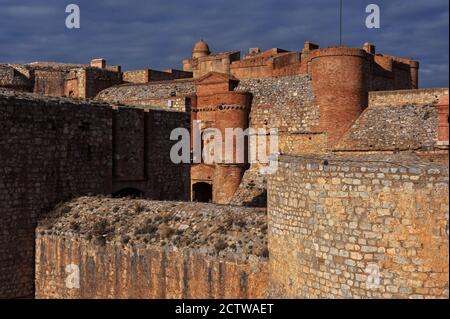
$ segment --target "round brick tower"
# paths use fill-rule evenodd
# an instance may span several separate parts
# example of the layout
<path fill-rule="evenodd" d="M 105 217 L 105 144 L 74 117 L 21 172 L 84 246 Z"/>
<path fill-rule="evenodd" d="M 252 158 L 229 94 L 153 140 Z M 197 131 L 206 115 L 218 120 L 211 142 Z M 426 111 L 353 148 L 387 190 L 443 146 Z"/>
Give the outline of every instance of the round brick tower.
<path fill-rule="evenodd" d="M 234 130 L 239 129 L 244 131 L 248 128 L 249 122 L 248 118 L 251 101 L 251 93 L 233 91 L 239 80 L 229 75 L 215 72 L 211 72 L 201 77 L 197 82 L 197 105 L 193 110 L 192 120 L 201 121 L 202 132 L 210 128 L 216 129 L 220 131 L 222 139 L 222 150 L 218 150 L 214 149 L 214 152 L 221 152 L 221 159 L 216 158 L 213 164 L 202 163 L 193 165 L 191 169 L 191 180 L 192 184 L 203 182 L 210 184 L 212 188 L 211 202 L 222 204 L 228 204 L 239 186 L 244 172 L 247 167 L 247 138 L 239 143 L 237 139 L 233 138 L 230 151 L 226 153 L 226 132 L 228 128 Z M 237 157 L 238 151 L 238 147 L 243 156 Z"/>
<path fill-rule="evenodd" d="M 215 114 L 215 120 L 216 128 L 220 130 L 222 137 L 223 150 L 221 163 L 216 163 L 213 180 L 213 202 L 220 204 L 225 204 L 229 203 L 232 197 L 238 188 L 247 165 L 248 151 L 247 139 L 243 139 L 240 144 L 237 139 L 233 137 L 232 146 L 232 153 L 226 152 L 226 130 L 231 129 L 235 130 L 240 129 L 244 132 L 248 127 L 248 114 L 250 102 L 249 94 L 236 92 L 229 92 L 222 94 L 218 94 L 217 98 L 222 102 L 216 107 Z"/>
<path fill-rule="evenodd" d="M 310 57 L 313 86 L 316 102 L 319 106 L 320 110 L 320 119 L 319 130 L 327 133 L 328 137 L 328 146 L 332 147 L 346 131 L 353 122 L 367 105 L 368 101 L 368 92 L 370 64 L 369 55 L 363 49 L 339 47 L 337 48 L 331 48 L 319 49 L 312 52 Z"/>

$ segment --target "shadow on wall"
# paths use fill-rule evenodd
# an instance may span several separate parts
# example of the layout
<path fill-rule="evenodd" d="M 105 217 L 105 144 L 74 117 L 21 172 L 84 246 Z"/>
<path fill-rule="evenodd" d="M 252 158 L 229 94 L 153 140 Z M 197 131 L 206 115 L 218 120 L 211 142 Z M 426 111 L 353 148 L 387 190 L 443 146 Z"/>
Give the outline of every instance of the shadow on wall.
<path fill-rule="evenodd" d="M 144 194 L 144 192 L 138 189 L 134 188 L 124 188 L 120 190 L 114 193 L 113 192 L 113 197 L 116 198 L 143 198 Z"/>
<path fill-rule="evenodd" d="M 193 185 L 193 201 L 196 202 L 211 202 L 212 200 L 212 185 L 208 183 L 204 182 L 198 182 Z"/>
<path fill-rule="evenodd" d="M 267 207 L 267 190 L 263 190 L 262 192 L 254 197 L 249 201 L 245 201 L 243 202 L 243 206 L 250 207 Z"/>

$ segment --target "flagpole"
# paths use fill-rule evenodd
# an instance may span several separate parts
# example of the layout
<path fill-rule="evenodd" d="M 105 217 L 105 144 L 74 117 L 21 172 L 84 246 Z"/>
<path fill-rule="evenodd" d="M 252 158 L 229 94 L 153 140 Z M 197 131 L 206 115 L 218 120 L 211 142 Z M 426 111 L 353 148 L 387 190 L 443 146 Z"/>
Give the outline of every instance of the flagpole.
<path fill-rule="evenodd" d="M 340 34 L 339 36 L 340 38 L 339 43 L 341 47 L 342 45 L 342 18 L 343 4 L 343 0 L 340 0 L 340 25 L 339 30 L 340 28 L 339 34 Z"/>

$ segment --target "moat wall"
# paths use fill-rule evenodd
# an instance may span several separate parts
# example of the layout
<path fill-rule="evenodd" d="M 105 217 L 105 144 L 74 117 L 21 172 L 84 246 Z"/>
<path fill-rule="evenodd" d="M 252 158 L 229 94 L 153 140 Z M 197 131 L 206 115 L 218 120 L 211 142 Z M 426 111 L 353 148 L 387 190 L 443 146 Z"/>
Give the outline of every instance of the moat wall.
<path fill-rule="evenodd" d="M 270 265 L 269 295 L 273 297 L 308 298 L 448 298 L 448 167 L 432 163 L 387 156 L 359 156 L 345 157 L 327 156 L 311 158 L 282 156 L 277 174 L 270 177 L 268 184 L 268 208 Z"/>
<path fill-rule="evenodd" d="M 37 235 L 36 244 L 36 298 L 184 298 L 263 298 L 268 276 L 266 262 L 256 261 L 254 263 L 222 257 L 210 257 L 190 249 L 174 251 L 155 246 L 148 248 L 124 248 L 120 246 L 108 245 L 104 247 L 94 246 L 90 243 L 60 236 L 47 235 L 43 236 Z M 80 289 L 69 289 L 66 285 L 66 280 L 69 274 L 65 270 L 68 264 L 74 264 L 80 266 Z"/>
<path fill-rule="evenodd" d="M 36 230 L 36 298 L 264 298 L 268 277 L 267 232 L 267 216 L 264 209 L 259 209 L 197 203 L 120 199 L 97 196 L 77 198 L 58 206 L 43 219 Z M 79 270 L 79 287 L 65 284 L 73 278 L 74 264 Z"/>

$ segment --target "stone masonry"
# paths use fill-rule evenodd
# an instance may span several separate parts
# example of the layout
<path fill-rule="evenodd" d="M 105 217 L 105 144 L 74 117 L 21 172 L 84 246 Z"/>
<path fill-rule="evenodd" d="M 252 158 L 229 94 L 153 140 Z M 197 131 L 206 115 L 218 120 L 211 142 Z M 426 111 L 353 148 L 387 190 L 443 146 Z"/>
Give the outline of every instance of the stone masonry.
<path fill-rule="evenodd" d="M 43 298 L 251 298 L 263 298 L 267 281 L 267 226 L 265 209 L 257 209 L 221 206 L 200 203 L 162 202 L 139 200 L 81 197 L 59 206 L 39 223 L 36 233 L 36 298 Z M 66 265 L 71 263 L 80 267 L 80 289 L 71 289 L 66 286 Z"/>
<path fill-rule="evenodd" d="M 299 53 L 276 48 L 263 51 L 255 47 L 243 56 L 237 51 L 214 53 L 203 39 L 195 44 L 190 58 L 183 60 L 183 70 L 123 70 L 98 57 L 87 64 L 36 62 L 25 64 L 0 64 L 0 298 L 31 297 L 52 298 L 448 298 L 448 88 L 419 89 L 418 61 L 377 53 L 374 44 L 366 43 L 360 48 L 337 47 L 323 48 L 306 41 Z M 278 170 L 269 176 L 260 172 L 268 163 L 253 163 L 247 158 L 241 163 L 223 161 L 175 164 L 170 158 L 172 129 L 181 128 L 193 133 L 193 120 L 201 120 L 201 135 L 213 128 L 223 133 L 228 128 L 278 129 Z M 67 287 L 66 279 L 74 265 L 80 270 L 80 288 Z M 191 161 L 196 146 L 203 150 L 211 141 L 191 138 Z M 244 144 L 245 152 L 251 154 L 257 147 Z M 233 140 L 232 155 L 237 153 L 238 141 Z"/>
<path fill-rule="evenodd" d="M 269 179 L 268 194 L 268 211 L 270 264 L 269 295 L 273 297 L 281 296 L 296 298 L 449 298 L 448 283 L 448 215 L 449 211 L 448 194 L 448 166 L 434 164 L 410 157 L 375 155 L 337 157 L 329 155 L 312 157 L 295 157 L 283 156 L 277 173 Z"/>
<path fill-rule="evenodd" d="M 138 190 L 148 198 L 161 199 L 185 199 L 188 192 L 189 171 L 187 166 L 173 166 L 169 156 L 170 146 L 167 141 L 174 126 L 189 125 L 185 113 L 156 111 L 147 112 L 133 109 L 114 110 L 109 104 L 62 98 L 46 98 L 33 94 L 20 94 L 0 89 L 0 161 L 1 165 L 0 180 L 0 210 L 2 214 L 0 221 L 0 297 L 17 297 L 33 295 L 34 253 L 34 228 L 37 221 L 57 203 L 78 195 L 89 194 L 110 194 L 126 189 Z M 120 148 L 114 146 L 118 140 L 124 141 L 124 137 L 141 142 L 137 144 L 123 142 Z M 133 126 L 134 131 L 120 129 Z M 137 127 L 136 117 L 142 120 Z"/>

